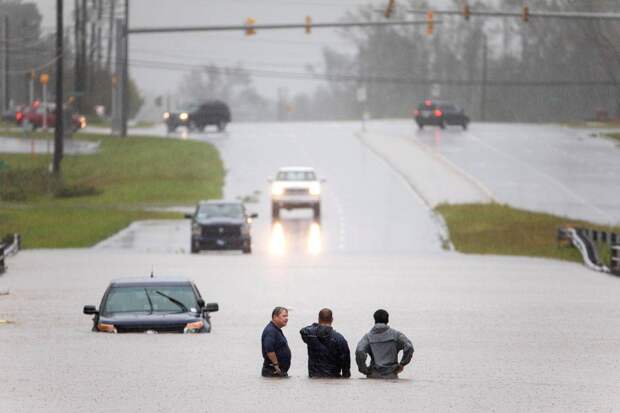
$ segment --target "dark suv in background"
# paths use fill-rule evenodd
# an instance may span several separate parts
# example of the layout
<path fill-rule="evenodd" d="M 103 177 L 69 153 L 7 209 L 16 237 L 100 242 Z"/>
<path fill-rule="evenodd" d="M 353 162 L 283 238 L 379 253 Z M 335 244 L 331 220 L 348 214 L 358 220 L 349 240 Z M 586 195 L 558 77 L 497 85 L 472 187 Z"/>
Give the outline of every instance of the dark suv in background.
<path fill-rule="evenodd" d="M 163 116 L 169 133 L 175 131 L 178 126 L 185 126 L 191 130 L 196 129 L 203 132 L 208 125 L 215 125 L 217 129 L 220 133 L 226 129 L 227 124 L 231 122 L 231 115 L 230 110 L 227 104 L 219 100 L 205 101 L 199 105 L 188 106 L 185 110 L 173 112 L 165 112 Z"/>
<path fill-rule="evenodd" d="M 244 254 L 250 254 L 252 250 L 251 227 L 252 219 L 257 218 L 258 214 L 248 214 L 243 204 L 239 202 L 216 200 L 199 202 L 194 213 L 185 215 L 186 218 L 191 219 L 191 252 L 196 253 L 202 250 L 214 250 L 237 249 L 242 250 Z"/>
<path fill-rule="evenodd" d="M 448 125 L 460 125 L 464 130 L 467 129 L 470 118 L 465 114 L 463 109 L 451 103 L 426 100 L 425 102 L 421 103 L 415 111 L 414 114 L 415 121 L 420 129 L 427 125 L 438 126 L 443 129 Z"/>

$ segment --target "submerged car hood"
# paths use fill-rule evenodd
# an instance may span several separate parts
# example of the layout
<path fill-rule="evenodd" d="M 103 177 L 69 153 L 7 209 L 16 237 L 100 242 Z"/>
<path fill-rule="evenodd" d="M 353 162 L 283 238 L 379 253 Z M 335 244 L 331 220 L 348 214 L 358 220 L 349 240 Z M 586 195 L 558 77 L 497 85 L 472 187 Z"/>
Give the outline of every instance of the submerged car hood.
<path fill-rule="evenodd" d="M 246 221 L 242 218 L 237 218 L 217 217 L 213 217 L 211 218 L 197 219 L 196 222 L 201 225 L 216 225 L 220 224 L 225 225 L 241 225 Z"/>
<path fill-rule="evenodd" d="M 101 316 L 99 322 L 103 323 L 112 324 L 116 326 L 131 326 L 136 325 L 153 327 L 180 324 L 185 324 L 197 321 L 201 319 L 200 316 L 195 313 L 190 312 L 184 313 L 156 313 L 151 314 L 145 313 L 115 313 L 104 316 Z"/>

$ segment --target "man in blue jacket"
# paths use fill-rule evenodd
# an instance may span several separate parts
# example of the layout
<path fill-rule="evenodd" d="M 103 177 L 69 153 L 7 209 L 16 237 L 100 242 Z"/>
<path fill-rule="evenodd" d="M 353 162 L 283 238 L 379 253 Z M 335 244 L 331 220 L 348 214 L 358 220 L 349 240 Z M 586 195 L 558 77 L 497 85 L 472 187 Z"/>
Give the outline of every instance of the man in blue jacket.
<path fill-rule="evenodd" d="M 272 319 L 263 330 L 261 341 L 263 360 L 262 377 L 287 377 L 287 372 L 291 363 L 291 352 L 286 339 L 281 329 L 288 324 L 288 310 L 284 307 L 275 307 L 272 313 Z"/>
<path fill-rule="evenodd" d="M 337 332 L 332 328 L 333 316 L 332 311 L 326 307 L 319 312 L 318 323 L 315 323 L 300 330 L 302 340 L 307 344 L 308 354 L 308 367 L 309 377 L 340 378 L 338 377 L 350 378 L 350 351 L 347 342 L 342 335 Z"/>

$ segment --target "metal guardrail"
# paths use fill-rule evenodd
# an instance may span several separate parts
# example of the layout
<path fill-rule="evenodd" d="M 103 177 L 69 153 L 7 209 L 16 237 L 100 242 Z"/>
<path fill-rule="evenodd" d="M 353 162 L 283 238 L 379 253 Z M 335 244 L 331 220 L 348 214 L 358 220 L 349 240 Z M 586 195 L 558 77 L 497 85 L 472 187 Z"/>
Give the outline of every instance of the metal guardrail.
<path fill-rule="evenodd" d="M 17 253 L 21 247 L 21 238 L 19 234 L 11 234 L 4 239 L 10 242 L 0 243 L 0 274 L 4 273 L 7 269 L 6 262 L 6 258 Z"/>
<path fill-rule="evenodd" d="M 582 255 L 585 265 L 593 270 L 620 275 L 620 235 L 617 233 L 584 228 L 560 227 L 557 232 L 557 240 L 559 244 L 564 243 L 569 243 L 577 248 Z M 610 245 L 611 260 L 609 268 L 602 263 L 599 257 L 596 242 Z"/>
<path fill-rule="evenodd" d="M 615 275 L 616 275 L 620 276 L 620 245 L 615 245 L 611 247 L 611 260 L 610 271 Z"/>

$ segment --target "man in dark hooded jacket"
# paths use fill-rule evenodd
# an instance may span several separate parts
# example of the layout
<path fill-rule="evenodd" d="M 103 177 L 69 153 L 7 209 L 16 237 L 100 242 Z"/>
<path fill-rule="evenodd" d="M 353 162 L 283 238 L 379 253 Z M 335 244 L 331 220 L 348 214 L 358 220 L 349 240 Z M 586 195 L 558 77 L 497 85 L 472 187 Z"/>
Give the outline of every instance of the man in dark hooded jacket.
<path fill-rule="evenodd" d="M 356 361 L 360 372 L 370 378 L 397 379 L 398 375 L 411 360 L 413 355 L 414 350 L 411 341 L 402 333 L 388 326 L 389 316 L 388 312 L 382 309 L 378 309 L 374 314 L 375 325 L 360 341 L 356 349 Z M 400 363 L 398 360 L 398 354 L 401 350 L 403 353 Z M 370 365 L 366 364 L 367 355 L 370 355 Z"/>
<path fill-rule="evenodd" d="M 308 354 L 308 367 L 309 377 L 340 378 L 338 377 L 350 378 L 350 351 L 347 342 L 342 335 L 335 331 L 331 325 L 333 321 L 332 311 L 326 307 L 319 312 L 318 323 L 315 323 L 300 330 L 302 340 L 307 344 Z"/>

